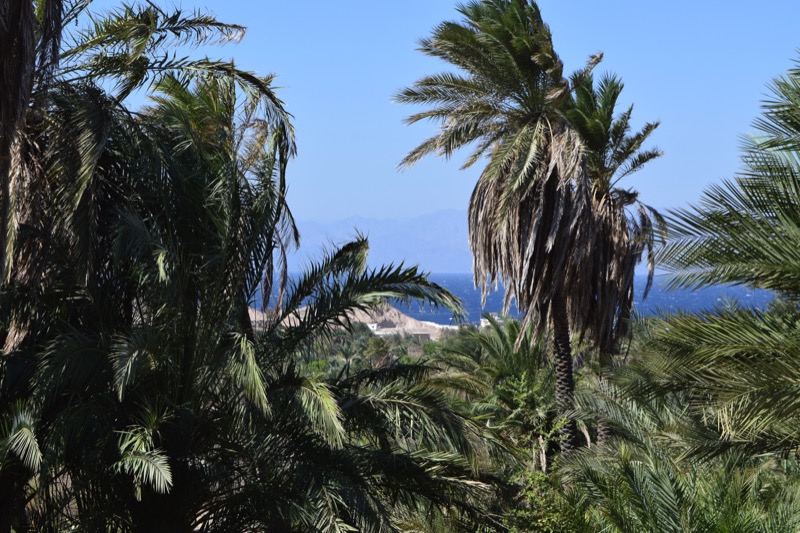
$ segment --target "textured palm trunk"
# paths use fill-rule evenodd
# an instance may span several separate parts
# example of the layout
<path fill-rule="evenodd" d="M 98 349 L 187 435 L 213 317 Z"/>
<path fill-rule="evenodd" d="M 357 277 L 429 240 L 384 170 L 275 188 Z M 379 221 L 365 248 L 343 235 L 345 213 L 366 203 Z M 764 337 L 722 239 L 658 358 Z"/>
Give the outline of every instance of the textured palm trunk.
<path fill-rule="evenodd" d="M 555 350 L 556 404 L 559 417 L 567 416 L 566 421 L 560 432 L 562 453 L 566 455 L 577 448 L 577 427 L 575 421 L 567 414 L 574 408 L 574 389 L 573 366 L 570 338 L 569 321 L 565 298 L 560 294 L 552 300 L 552 322 L 554 346 Z"/>
<path fill-rule="evenodd" d="M 7 235 L 10 207 L 10 178 L 13 148 L 19 127 L 23 121 L 32 90 L 35 60 L 34 14 L 31 0 L 3 0 L 0 4 L 0 238 L 0 278 L 4 277 L 5 262 L 7 250 Z"/>
<path fill-rule="evenodd" d="M 599 378 L 603 383 L 609 379 L 613 363 L 613 353 L 603 351 L 600 354 L 600 374 Z M 598 422 L 597 431 L 597 442 L 600 443 L 608 442 L 613 436 L 613 429 L 609 420 L 605 418 L 601 418 Z"/>
<path fill-rule="evenodd" d="M 14 199 L 14 223 L 8 234 L 14 234 L 14 245 L 13 254 L 7 262 L 6 278 L 20 289 L 24 290 L 30 307 L 35 309 L 43 287 L 48 285 L 46 268 L 47 245 L 43 229 L 49 220 L 42 196 L 44 188 L 41 176 L 28 172 L 20 171 L 14 173 L 11 184 L 10 193 Z M 4 352 L 8 354 L 18 350 L 28 335 L 31 323 L 28 315 L 12 316 L 3 347 Z"/>
<path fill-rule="evenodd" d="M 38 79 L 38 92 L 45 93 L 58 62 L 63 18 L 63 0 L 47 0 L 35 4 L 29 0 L 0 0 L 0 282 L 13 279 L 14 283 L 25 285 L 26 281 L 7 271 L 11 263 L 8 257 L 10 235 L 29 220 L 39 220 L 43 211 L 37 203 L 27 204 L 28 199 L 17 192 L 24 189 L 32 192 L 34 198 L 38 198 L 41 183 L 30 183 L 30 176 L 25 176 L 23 156 L 24 149 L 19 133 L 24 127 L 30 107 L 37 104 L 31 100 L 34 86 L 34 79 Z M 26 326 L 15 321 L 11 326 L 3 349 L 7 354 L 19 347 L 28 332 Z M 12 204 L 16 204 L 14 211 L 15 227 L 10 227 L 12 216 Z M 38 270 L 28 274 L 27 278 L 37 280 Z M 35 263 L 37 258 L 29 259 L 28 263 Z"/>

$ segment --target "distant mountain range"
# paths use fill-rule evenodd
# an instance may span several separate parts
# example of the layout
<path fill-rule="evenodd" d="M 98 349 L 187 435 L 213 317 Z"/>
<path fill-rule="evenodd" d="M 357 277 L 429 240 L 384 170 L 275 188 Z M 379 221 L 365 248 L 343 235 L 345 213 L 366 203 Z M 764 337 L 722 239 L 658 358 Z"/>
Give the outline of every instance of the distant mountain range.
<path fill-rule="evenodd" d="M 304 221 L 297 222 L 301 235 L 301 249 L 289 257 L 289 271 L 299 272 L 314 258 L 320 257 L 324 248 L 330 248 L 331 243 L 341 244 L 351 239 L 359 232 L 369 237 L 370 249 L 368 261 L 371 266 L 403 262 L 407 265 L 418 264 L 423 271 L 442 273 L 466 273 L 471 271 L 472 260 L 468 242 L 467 215 L 465 211 L 445 210 L 406 219 L 381 219 L 354 217 L 332 222 Z"/>

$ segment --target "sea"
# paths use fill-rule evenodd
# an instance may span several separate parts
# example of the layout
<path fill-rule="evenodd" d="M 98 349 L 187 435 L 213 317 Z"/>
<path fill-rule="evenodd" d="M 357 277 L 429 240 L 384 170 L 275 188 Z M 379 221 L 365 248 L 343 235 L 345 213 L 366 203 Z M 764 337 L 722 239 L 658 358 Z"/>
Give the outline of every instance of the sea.
<path fill-rule="evenodd" d="M 651 289 L 646 299 L 642 298 L 647 279 L 645 273 L 635 277 L 634 312 L 642 316 L 650 316 L 662 313 L 672 313 L 678 311 L 698 312 L 717 308 L 728 305 L 736 305 L 752 308 L 766 308 L 775 295 L 770 291 L 753 289 L 741 286 L 722 285 L 693 290 L 670 290 L 667 286 L 669 280 L 664 276 L 656 276 Z M 466 311 L 466 316 L 461 323 L 478 324 L 483 313 L 502 313 L 503 293 L 502 288 L 489 294 L 486 299 L 485 305 L 481 305 L 481 291 L 475 288 L 471 274 L 439 274 L 431 273 L 429 280 L 442 286 L 461 300 Z M 419 320 L 432 322 L 445 325 L 456 324 L 452 312 L 446 309 L 439 309 L 417 303 L 407 304 L 396 302 L 393 304 L 402 312 Z M 512 306 L 510 315 L 518 317 L 520 313 Z"/>

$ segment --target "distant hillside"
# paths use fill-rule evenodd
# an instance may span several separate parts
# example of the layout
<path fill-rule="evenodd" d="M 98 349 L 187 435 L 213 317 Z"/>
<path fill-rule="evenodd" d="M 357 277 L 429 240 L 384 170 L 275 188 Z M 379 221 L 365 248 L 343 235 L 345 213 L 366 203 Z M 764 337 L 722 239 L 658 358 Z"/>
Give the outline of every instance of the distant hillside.
<path fill-rule="evenodd" d="M 402 220 L 355 217 L 332 222 L 298 221 L 301 237 L 301 250 L 290 258 L 290 271 L 300 271 L 310 258 L 320 257 L 323 247 L 332 243 L 343 243 L 359 232 L 368 236 L 370 244 L 369 264 L 374 267 L 383 264 L 404 262 L 408 265 L 417 264 L 425 271 L 443 273 L 463 273 L 471 271 L 471 258 L 468 242 L 466 211 L 447 210 Z"/>

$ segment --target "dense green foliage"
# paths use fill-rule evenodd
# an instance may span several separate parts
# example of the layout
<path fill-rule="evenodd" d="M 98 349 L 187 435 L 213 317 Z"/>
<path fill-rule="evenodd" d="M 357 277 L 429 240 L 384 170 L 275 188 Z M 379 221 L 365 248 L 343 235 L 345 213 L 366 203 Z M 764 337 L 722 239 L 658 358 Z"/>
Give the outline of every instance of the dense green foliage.
<path fill-rule="evenodd" d="M 542 492 L 536 477 L 527 477 L 546 510 L 552 504 L 561 509 L 563 529 L 595 531 L 796 531 L 796 467 L 784 454 L 796 451 L 796 358 L 797 274 L 795 257 L 797 229 L 799 71 L 774 82 L 775 98 L 766 105 L 764 118 L 755 123 L 759 133 L 744 144 L 746 171 L 736 180 L 712 189 L 697 208 L 673 212 L 666 220 L 639 202 L 635 193 L 617 188 L 617 182 L 661 153 L 641 146 L 658 124 L 648 124 L 638 133 L 629 134 L 631 109 L 617 115 L 615 105 L 623 85 L 614 77 L 605 77 L 596 86 L 591 73 L 599 57 L 567 80 L 537 5 L 524 0 L 484 0 L 461 6 L 462 22 L 442 23 L 422 45 L 422 51 L 458 67 L 459 73 L 427 76 L 399 94 L 399 101 L 427 106 L 408 121 L 433 120 L 440 124 L 439 132 L 408 155 L 407 164 L 429 153 L 448 157 L 466 144 L 476 147 L 465 165 L 487 160 L 470 204 L 470 229 L 476 280 L 485 289 L 492 280 L 501 279 L 508 299 L 515 298 L 538 333 L 549 326 L 553 334 L 557 383 L 555 398 L 560 420 L 580 422 L 562 435 L 562 451 L 573 452 L 579 427 L 586 440 L 578 453 L 562 454 L 551 474 L 555 490 Z M 673 271 L 678 287 L 728 282 L 775 290 L 787 301 L 766 312 L 721 309 L 701 316 L 668 316 L 649 321 L 626 360 L 614 360 L 629 321 L 633 268 L 646 249 L 652 268 L 655 231 L 670 230 L 659 260 Z M 599 362 L 579 370 L 585 357 L 571 358 L 566 325 L 599 352 Z M 571 372 L 579 382 L 573 397 Z M 520 335 L 517 348 L 531 343 Z"/>
<path fill-rule="evenodd" d="M 0 320 L 0 531 L 557 532 L 800 532 L 800 374 L 800 278 L 796 252 L 800 230 L 800 67 L 775 81 L 754 135 L 745 140 L 742 175 L 710 189 L 697 206 L 672 212 L 663 219 L 617 183 L 661 154 L 642 147 L 657 123 L 631 134 L 631 110 L 615 110 L 623 84 L 612 75 L 595 82 L 591 65 L 566 79 L 538 7 L 528 0 L 480 0 L 460 7 L 464 22 L 442 24 L 421 47 L 466 73 L 428 76 L 400 94 L 400 100 L 435 106 L 410 119 L 441 119 L 442 129 L 408 156 L 407 163 L 431 153 L 448 156 L 472 142 L 478 148 L 467 164 L 489 157 L 470 206 L 479 285 L 501 278 L 527 313 L 522 321 L 489 317 L 487 327 L 464 326 L 435 342 L 380 336 L 352 320 L 354 312 L 377 311 L 396 298 L 461 311 L 459 301 L 413 266 L 367 267 L 368 242 L 361 237 L 331 251 L 290 282 L 285 255 L 300 240 L 285 195 L 295 145 L 291 118 L 266 77 L 258 77 L 229 62 L 179 57 L 175 47 L 236 41 L 244 30 L 199 12 L 166 11 L 149 2 L 97 14 L 82 0 L 17 1 L 1 4 L 0 189 L 4 227 Z M 766 310 L 743 309 L 733 304 L 699 314 L 666 315 L 636 322 L 631 317 L 633 268 L 645 254 L 652 263 L 656 239 L 666 227 L 666 240 L 657 257 L 679 287 L 732 283 L 776 291 L 776 301 Z M 128 104 L 134 92 L 148 98 L 141 109 Z"/>
<path fill-rule="evenodd" d="M 0 368 L 0 531 L 36 529 L 102 531 L 292 531 L 395 530 L 411 516 L 445 510 L 455 523 L 482 517 L 482 498 L 493 489 L 484 479 L 495 454 L 491 434 L 449 405 L 444 394 L 425 384 L 429 370 L 422 365 L 391 361 L 330 378 L 302 363 L 309 349 L 347 325 L 349 311 L 372 309 L 393 298 L 414 299 L 459 311 L 459 302 L 412 267 L 366 268 L 367 242 L 360 238 L 334 251 L 289 285 L 285 273 L 285 253 L 299 238 L 285 200 L 287 164 L 294 152 L 293 127 L 268 78 L 259 78 L 224 61 L 176 59 L 172 46 L 238 39 L 243 30 L 198 13 L 166 12 L 149 3 L 93 16 L 87 30 L 71 30 L 46 81 L 41 70 L 31 72 L 33 88 L 23 125 L 15 129 L 9 185 L 13 198 L 6 275 L 1 298 L 4 354 Z M 85 2 L 42 3 L 35 8 L 62 10 L 65 24 L 87 15 Z M 149 96 L 149 106 L 134 111 L 124 98 L 135 90 Z M 261 293 L 264 313 L 254 322 L 247 307 Z M 48 46 L 38 28 L 44 17 L 30 19 L 42 46 Z"/>

